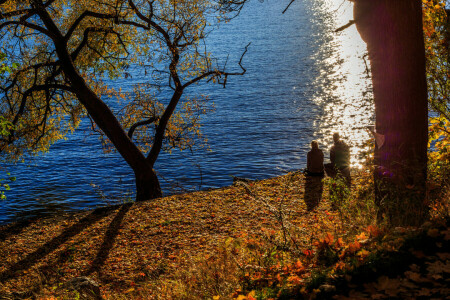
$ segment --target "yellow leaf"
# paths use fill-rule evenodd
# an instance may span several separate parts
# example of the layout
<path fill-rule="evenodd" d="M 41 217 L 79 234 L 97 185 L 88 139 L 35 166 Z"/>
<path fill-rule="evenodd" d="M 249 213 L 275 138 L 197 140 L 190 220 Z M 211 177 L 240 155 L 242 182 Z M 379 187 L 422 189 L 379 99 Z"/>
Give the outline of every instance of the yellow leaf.
<path fill-rule="evenodd" d="M 356 238 L 360 240 L 364 240 L 368 238 L 366 234 L 363 232 L 361 234 L 356 236 Z"/>
<path fill-rule="evenodd" d="M 255 292 L 254 290 L 250 292 L 247 296 L 247 300 L 256 300 L 255 296 Z"/>
<path fill-rule="evenodd" d="M 370 252 L 364 249 L 360 250 L 357 254 L 357 256 L 362 257 L 360 258 L 364 258 L 367 257 L 370 253 Z"/>

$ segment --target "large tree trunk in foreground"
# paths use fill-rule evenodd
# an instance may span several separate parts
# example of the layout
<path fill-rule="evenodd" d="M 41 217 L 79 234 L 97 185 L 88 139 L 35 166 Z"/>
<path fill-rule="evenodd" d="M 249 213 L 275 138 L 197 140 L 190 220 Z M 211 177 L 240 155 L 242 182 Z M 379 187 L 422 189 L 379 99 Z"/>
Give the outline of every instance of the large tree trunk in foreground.
<path fill-rule="evenodd" d="M 379 136 L 375 151 L 375 163 L 377 167 L 375 173 L 376 202 L 380 207 L 380 212 L 384 213 L 391 225 L 418 225 L 427 217 L 426 190 L 427 147 L 428 138 L 427 91 L 425 72 L 425 57 L 422 24 L 422 8 L 420 0 L 355 0 L 354 15 L 358 31 L 367 44 L 372 71 L 376 121 L 376 131 Z"/>

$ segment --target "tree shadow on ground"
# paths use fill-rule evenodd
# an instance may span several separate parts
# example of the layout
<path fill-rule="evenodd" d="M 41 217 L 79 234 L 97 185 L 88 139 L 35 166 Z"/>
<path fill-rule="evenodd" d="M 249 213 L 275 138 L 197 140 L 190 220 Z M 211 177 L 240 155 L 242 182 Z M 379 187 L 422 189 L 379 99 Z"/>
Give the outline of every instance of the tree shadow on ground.
<path fill-rule="evenodd" d="M 0 228 L 0 241 L 5 241 L 8 237 L 19 234 L 27 228 L 35 219 L 28 219 L 26 220 L 20 221 L 15 223 L 6 225 Z"/>
<path fill-rule="evenodd" d="M 133 204 L 128 204 L 122 205 L 119 211 L 109 225 L 107 230 L 105 234 L 103 242 L 94 260 L 93 261 L 91 267 L 82 275 L 87 276 L 94 272 L 98 272 L 104 264 L 108 257 L 109 253 L 114 245 L 115 240 L 118 234 L 122 221 L 126 214 L 130 209 Z"/>
<path fill-rule="evenodd" d="M 63 244 L 87 228 L 107 216 L 110 209 L 107 208 L 103 209 L 99 209 L 95 210 L 88 215 L 81 219 L 77 223 L 66 229 L 58 236 L 49 241 L 40 247 L 35 251 L 27 255 L 26 257 L 15 263 L 7 270 L 1 273 L 0 274 L 0 281 L 5 281 L 16 277 L 20 271 L 27 270 L 39 261 L 54 251 Z"/>
<path fill-rule="evenodd" d="M 320 200 L 322 199 L 323 189 L 323 180 L 322 182 L 323 177 L 319 176 L 305 176 L 305 191 L 304 200 L 307 207 L 307 210 L 310 211 L 314 210 L 319 204 Z"/>

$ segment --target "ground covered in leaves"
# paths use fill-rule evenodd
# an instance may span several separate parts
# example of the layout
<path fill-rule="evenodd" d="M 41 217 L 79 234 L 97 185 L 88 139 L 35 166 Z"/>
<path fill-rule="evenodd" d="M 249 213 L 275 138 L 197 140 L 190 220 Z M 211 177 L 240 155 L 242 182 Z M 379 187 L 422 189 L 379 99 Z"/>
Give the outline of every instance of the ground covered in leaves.
<path fill-rule="evenodd" d="M 313 289 L 309 295 L 313 295 L 317 298 L 349 299 L 450 299 L 450 219 L 425 223 L 421 228 L 414 229 L 397 228 L 371 241 L 366 239 L 366 244 L 360 248 L 372 249 L 367 252 L 367 257 L 359 263 L 348 266 L 346 272 L 337 272 L 324 278 L 319 289 Z M 378 246 L 372 247 L 375 243 L 378 239 Z"/>
<path fill-rule="evenodd" d="M 302 173 L 291 173 L 284 176 L 255 182 L 245 182 L 222 189 L 177 195 L 146 202 L 126 204 L 119 206 L 8 225 L 0 228 L 0 298 L 72 298 L 65 283 L 75 278 L 86 276 L 98 283 L 103 298 L 208 299 L 241 299 L 335 297 L 368 298 L 379 299 L 401 295 L 400 291 L 413 290 L 407 297 L 448 296 L 449 272 L 448 244 L 449 234 L 447 226 L 428 228 L 425 236 L 442 239 L 434 242 L 431 254 L 425 249 L 417 249 L 413 260 L 407 262 L 391 278 L 372 270 L 375 275 L 363 282 L 354 282 L 351 272 L 357 272 L 373 259 L 381 257 L 387 248 L 397 253 L 406 239 L 393 235 L 387 235 L 377 228 L 357 219 L 372 209 L 365 203 L 360 203 L 365 210 L 350 218 L 329 199 L 328 184 L 323 189 L 323 199 L 320 203 L 308 201 L 318 190 L 322 193 L 322 187 L 309 187 Z M 356 185 L 365 183 L 367 174 L 355 179 Z M 401 287 L 395 290 L 394 285 Z"/>
<path fill-rule="evenodd" d="M 223 189 L 178 195 L 147 202 L 128 204 L 121 206 L 46 219 L 34 220 L 24 224 L 12 224 L 0 229 L 0 291 L 9 293 L 31 291 L 36 294 L 49 292 L 55 287 L 71 278 L 82 276 L 89 276 L 99 283 L 104 296 L 137 291 L 142 283 L 163 276 L 169 277 L 178 269 L 200 257 L 206 258 L 214 253 L 216 248 L 228 238 L 254 234 L 261 231 L 262 227 L 277 226 L 266 210 L 257 205 L 241 186 L 232 186 Z M 288 206 L 297 213 L 291 218 L 305 219 L 305 229 L 311 220 L 302 203 L 303 196 L 302 175 L 298 174 L 292 179 L 294 183 L 286 191 L 283 177 L 253 183 L 264 189 L 267 197 L 278 198 L 282 192 L 286 195 Z"/>

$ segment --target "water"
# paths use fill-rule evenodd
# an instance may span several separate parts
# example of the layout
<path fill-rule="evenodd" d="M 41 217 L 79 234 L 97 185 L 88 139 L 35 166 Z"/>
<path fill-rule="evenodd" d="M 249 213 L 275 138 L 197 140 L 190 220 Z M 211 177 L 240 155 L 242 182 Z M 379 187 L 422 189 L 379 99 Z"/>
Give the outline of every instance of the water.
<path fill-rule="evenodd" d="M 245 45 L 252 43 L 243 61 L 248 73 L 244 76 L 229 78 L 226 89 L 209 84 L 189 88 L 187 93 L 193 95 L 200 93 L 209 94 L 216 110 L 203 118 L 203 132 L 208 139 L 209 150 L 162 152 L 155 166 L 165 194 L 200 189 L 221 187 L 231 184 L 233 176 L 260 179 L 283 174 L 289 171 L 304 168 L 311 140 L 318 140 L 327 157 L 333 131 L 340 131 L 352 147 L 352 162 L 355 167 L 359 164 L 358 152 L 369 134 L 362 128 L 373 123 L 373 110 L 370 98 L 370 81 L 366 75 L 364 61 L 365 46 L 353 26 L 339 34 L 332 32 L 352 19 L 352 3 L 342 0 L 297 0 L 284 15 L 280 14 L 290 1 L 252 1 L 242 12 L 240 16 L 213 33 L 207 41 L 210 51 L 223 63 L 229 53 L 228 67 L 235 68 Z M 5 201 L 0 202 L 0 224 L 33 216 L 92 208 L 120 202 L 134 191 L 133 172 L 117 153 L 103 154 L 98 137 L 86 135 L 81 128 L 64 141 L 57 142 L 46 154 L 12 167 L 10 171 L 17 179 Z M 113 85 L 127 88 L 131 84 L 130 80 L 118 80 Z M 134 82 L 144 80 L 133 76 Z"/>

